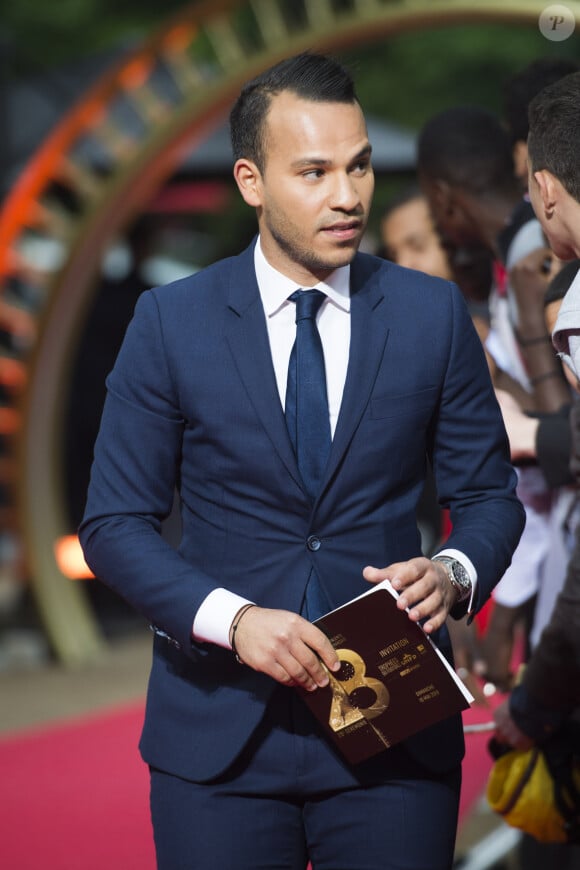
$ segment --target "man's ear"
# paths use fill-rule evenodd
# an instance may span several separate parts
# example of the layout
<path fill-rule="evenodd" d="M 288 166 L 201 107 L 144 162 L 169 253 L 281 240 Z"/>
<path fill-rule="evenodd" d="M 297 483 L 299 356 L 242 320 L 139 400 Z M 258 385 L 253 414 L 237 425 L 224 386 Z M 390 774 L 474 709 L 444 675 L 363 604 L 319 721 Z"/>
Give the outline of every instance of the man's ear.
<path fill-rule="evenodd" d="M 262 204 L 261 192 L 262 186 L 262 176 L 255 163 L 247 158 L 240 158 L 235 162 L 233 170 L 234 179 L 245 202 L 252 207 L 257 208 Z"/>
<path fill-rule="evenodd" d="M 547 218 L 552 217 L 557 201 L 558 203 L 559 184 L 554 176 L 547 169 L 544 169 L 533 172 L 533 176 L 538 186 L 544 212 Z"/>

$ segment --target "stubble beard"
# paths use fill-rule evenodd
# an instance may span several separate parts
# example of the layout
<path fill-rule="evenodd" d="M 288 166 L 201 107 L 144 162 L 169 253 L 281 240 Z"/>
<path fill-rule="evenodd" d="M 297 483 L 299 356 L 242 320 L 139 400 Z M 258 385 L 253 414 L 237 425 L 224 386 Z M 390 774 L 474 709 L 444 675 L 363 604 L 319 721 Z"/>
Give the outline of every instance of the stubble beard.
<path fill-rule="evenodd" d="M 320 256 L 300 239 L 294 228 L 287 220 L 277 222 L 267 221 L 267 226 L 270 234 L 287 259 L 301 269 L 310 273 L 319 279 L 322 279 L 336 269 L 350 264 L 357 252 L 360 242 L 360 238 L 356 241 L 348 241 L 336 244 L 333 258 Z"/>

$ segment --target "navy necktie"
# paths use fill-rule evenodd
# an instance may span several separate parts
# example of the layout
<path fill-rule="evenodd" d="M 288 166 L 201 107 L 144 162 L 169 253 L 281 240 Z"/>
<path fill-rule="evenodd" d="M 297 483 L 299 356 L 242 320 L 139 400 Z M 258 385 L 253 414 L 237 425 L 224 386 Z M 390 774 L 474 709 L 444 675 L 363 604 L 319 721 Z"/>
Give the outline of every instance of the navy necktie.
<path fill-rule="evenodd" d="M 288 428 L 303 481 L 312 500 L 317 496 L 330 449 L 331 439 L 324 359 L 321 340 L 316 323 L 316 315 L 326 297 L 320 290 L 297 290 L 288 298 L 296 304 L 296 339 L 291 352 L 288 373 L 285 414 Z"/>
<path fill-rule="evenodd" d="M 320 290 L 296 291 L 288 298 L 296 304 L 296 339 L 291 352 L 288 373 L 285 414 L 290 437 L 295 451 L 300 472 L 308 493 L 313 501 L 318 494 L 331 445 L 331 436 L 323 350 L 316 322 L 316 315 L 326 297 Z M 322 589 L 313 567 L 306 587 L 302 613 L 308 620 L 314 620 L 331 609 Z"/>

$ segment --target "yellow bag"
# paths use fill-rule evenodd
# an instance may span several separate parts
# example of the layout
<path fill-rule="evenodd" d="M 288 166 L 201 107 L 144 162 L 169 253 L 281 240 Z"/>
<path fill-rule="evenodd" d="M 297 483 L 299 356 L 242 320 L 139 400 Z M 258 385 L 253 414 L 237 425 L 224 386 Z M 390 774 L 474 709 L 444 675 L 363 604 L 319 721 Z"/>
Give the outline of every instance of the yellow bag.
<path fill-rule="evenodd" d="M 539 841 L 549 843 L 577 842 L 580 821 L 578 798 L 580 794 L 580 766 L 570 763 L 567 767 L 565 782 L 555 781 L 543 751 L 537 747 L 524 751 L 508 751 L 495 760 L 487 784 L 487 798 L 491 808 L 503 817 L 508 824 L 529 834 Z"/>

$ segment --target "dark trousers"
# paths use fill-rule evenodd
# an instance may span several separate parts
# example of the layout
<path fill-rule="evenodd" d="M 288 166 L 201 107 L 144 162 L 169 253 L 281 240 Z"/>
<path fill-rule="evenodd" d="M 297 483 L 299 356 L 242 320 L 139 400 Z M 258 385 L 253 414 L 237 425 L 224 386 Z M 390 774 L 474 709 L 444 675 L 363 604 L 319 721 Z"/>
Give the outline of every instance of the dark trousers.
<path fill-rule="evenodd" d="M 303 870 L 310 859 L 314 870 L 446 870 L 452 867 L 459 802 L 460 768 L 438 777 L 419 767 L 402 747 L 394 747 L 352 770 L 342 762 L 323 735 L 314 732 L 312 716 L 293 690 L 280 689 L 260 728 L 235 764 L 221 777 L 209 783 L 190 782 L 152 768 L 151 773 L 151 809 L 159 870 Z"/>

